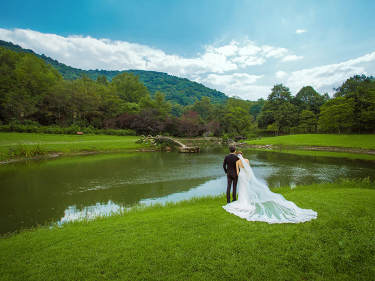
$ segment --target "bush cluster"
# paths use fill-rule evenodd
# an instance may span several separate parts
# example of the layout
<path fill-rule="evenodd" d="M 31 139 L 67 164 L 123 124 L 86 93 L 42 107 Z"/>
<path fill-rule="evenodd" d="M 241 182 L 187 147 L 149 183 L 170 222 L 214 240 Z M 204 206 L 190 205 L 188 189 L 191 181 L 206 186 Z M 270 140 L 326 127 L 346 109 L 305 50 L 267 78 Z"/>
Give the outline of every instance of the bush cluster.
<path fill-rule="evenodd" d="M 128 136 L 132 136 L 136 135 L 136 131 L 129 129 L 98 129 L 90 126 L 88 127 L 82 127 L 74 124 L 68 127 L 50 126 L 42 126 L 35 122 L 30 121 L 23 123 L 15 122 L 11 122 L 5 125 L 0 125 L 0 132 L 19 132 L 36 133 L 59 134 L 75 134 L 78 132 L 82 132 L 85 134 L 100 134 L 111 135 Z"/>

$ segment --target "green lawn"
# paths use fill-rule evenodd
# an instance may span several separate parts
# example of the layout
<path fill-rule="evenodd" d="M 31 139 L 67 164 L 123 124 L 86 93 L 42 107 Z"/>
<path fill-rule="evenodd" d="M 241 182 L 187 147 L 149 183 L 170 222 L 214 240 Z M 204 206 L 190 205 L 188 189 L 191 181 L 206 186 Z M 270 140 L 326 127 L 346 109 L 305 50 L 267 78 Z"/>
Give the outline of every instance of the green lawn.
<path fill-rule="evenodd" d="M 68 135 L 48 134 L 26 133 L 16 133 L 14 132 L 10 133 L 0 132 L 0 159 L 8 159 L 9 150 L 23 148 L 29 148 L 31 149 L 39 145 L 40 149 L 44 152 L 60 152 L 67 153 L 85 151 L 116 151 L 133 150 L 145 147 L 146 145 L 134 143 L 138 140 L 138 136 L 122 136 L 100 135 Z"/>
<path fill-rule="evenodd" d="M 252 148 L 249 150 L 267 151 L 267 152 L 282 153 L 290 154 L 307 156 L 320 157 L 329 157 L 338 158 L 355 159 L 362 160 L 375 161 L 375 155 L 373 154 L 352 153 L 340 152 L 323 151 L 309 150 L 305 150 L 299 149 L 301 150 L 293 149 L 275 149 L 269 150 L 271 149 L 254 148 Z"/>
<path fill-rule="evenodd" d="M 318 219 L 302 224 L 279 224 L 271 225 L 261 222 L 248 222 L 224 211 L 221 207 L 225 201 L 224 197 L 198 199 L 162 207 L 159 206 L 131 211 L 122 215 L 99 219 L 89 222 L 70 223 L 61 228 L 39 228 L 11 236 L 0 240 L 0 280 L 208 280 L 374 280 L 375 270 L 375 190 L 372 184 L 362 182 L 344 182 L 335 184 L 324 184 L 301 187 L 276 189 L 302 208 L 312 208 L 318 212 Z"/>
<path fill-rule="evenodd" d="M 274 145 L 297 146 L 328 146 L 352 148 L 375 149 L 375 134 L 367 135 L 348 135 L 326 134 L 300 134 L 296 135 L 290 135 L 274 137 L 265 137 L 258 140 L 249 140 L 245 142 L 251 144 L 268 145 L 266 144 Z"/>

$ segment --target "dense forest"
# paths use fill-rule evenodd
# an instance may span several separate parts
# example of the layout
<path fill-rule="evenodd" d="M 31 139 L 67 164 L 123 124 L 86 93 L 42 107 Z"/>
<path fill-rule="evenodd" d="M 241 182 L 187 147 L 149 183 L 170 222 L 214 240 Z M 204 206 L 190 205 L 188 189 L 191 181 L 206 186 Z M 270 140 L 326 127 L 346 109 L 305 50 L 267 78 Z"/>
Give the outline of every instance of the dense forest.
<path fill-rule="evenodd" d="M 39 55 L 28 49 L 23 48 L 10 42 L 0 40 L 0 46 L 17 52 L 21 52 L 33 54 L 43 59 L 46 63 L 52 65 L 61 74 L 64 79 L 73 80 L 86 76 L 94 81 L 100 76 L 105 76 L 108 81 L 112 81 L 113 78 L 119 74 L 126 72 L 127 73 L 131 73 L 139 77 L 139 79 L 148 89 L 152 97 L 157 91 L 164 92 L 166 100 L 183 105 L 193 104 L 196 100 L 206 96 L 210 98 L 211 102 L 216 103 L 222 103 L 226 101 L 227 97 L 224 93 L 208 88 L 201 84 L 191 81 L 187 79 L 169 75 L 165 73 L 153 71 L 133 70 L 119 71 L 97 70 L 84 70 L 71 67 L 59 62 L 58 61 L 44 55 Z"/>
<path fill-rule="evenodd" d="M 0 46 L 0 121 L 3 128 L 13 129 L 15 124 L 20 124 L 36 126 L 45 126 L 108 129 L 128 129 L 140 134 L 166 134 L 176 136 L 209 136 L 250 137 L 259 134 L 279 134 L 315 132 L 356 133 L 375 132 L 375 79 L 364 75 L 351 77 L 340 86 L 332 98 L 325 94 L 319 94 L 310 86 L 303 87 L 294 97 L 287 87 L 281 84 L 274 86 L 266 100 L 250 101 L 234 98 L 226 98 L 220 103 L 212 101 L 211 97 L 204 92 L 194 96 L 194 103 L 188 104 L 168 101 L 164 92 L 155 88 L 155 94 L 151 92 L 134 72 L 120 72 L 110 80 L 104 75 L 98 75 L 95 80 L 84 74 L 75 79 L 65 79 L 51 64 L 47 64 L 43 59 L 30 52 L 17 52 Z"/>

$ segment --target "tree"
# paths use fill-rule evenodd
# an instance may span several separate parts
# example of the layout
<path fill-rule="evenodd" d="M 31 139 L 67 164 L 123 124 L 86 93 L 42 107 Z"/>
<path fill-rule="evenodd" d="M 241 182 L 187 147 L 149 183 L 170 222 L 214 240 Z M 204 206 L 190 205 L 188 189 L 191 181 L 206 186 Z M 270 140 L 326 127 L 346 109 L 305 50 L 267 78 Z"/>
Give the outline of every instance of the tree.
<path fill-rule="evenodd" d="M 308 110 L 303 110 L 300 115 L 299 120 L 299 125 L 298 127 L 305 133 L 309 133 L 316 132 L 318 123 L 317 116 L 312 111 Z"/>
<path fill-rule="evenodd" d="M 103 84 L 104 85 L 108 85 L 108 81 L 106 76 L 104 75 L 98 75 L 97 80 L 96 78 L 97 83 Z"/>
<path fill-rule="evenodd" d="M 270 95 L 268 96 L 267 101 L 273 106 L 277 106 L 283 103 L 288 103 L 292 102 L 292 97 L 289 88 L 281 84 L 278 84 L 273 87 Z"/>
<path fill-rule="evenodd" d="M 163 118 L 165 118 L 168 116 L 171 111 L 171 104 L 165 100 L 165 94 L 159 91 L 158 90 L 155 94 L 154 98 L 155 102 L 155 107 L 156 109 Z"/>
<path fill-rule="evenodd" d="M 187 111 L 179 118 L 178 125 L 178 131 L 180 136 L 188 136 L 190 137 L 197 136 L 201 135 L 204 130 L 200 117 L 198 113 L 193 111 Z"/>
<path fill-rule="evenodd" d="M 258 99 L 255 103 L 254 102 L 250 108 L 250 114 L 255 118 L 253 119 L 257 119 L 258 114 L 261 112 L 263 107 L 265 103 L 265 100 L 262 98 Z"/>
<path fill-rule="evenodd" d="M 184 108 L 182 105 L 175 103 L 174 102 L 171 106 L 171 114 L 176 117 L 180 117 L 182 115 Z"/>
<path fill-rule="evenodd" d="M 0 116 L 2 120 L 8 121 L 12 119 L 16 119 L 21 120 L 34 117 L 32 116 L 41 110 L 40 106 L 43 100 L 56 85 L 62 81 L 62 78 L 57 71 L 40 59 L 31 54 L 25 53 L 18 54 L 0 47 Z"/>
<path fill-rule="evenodd" d="M 349 132 L 352 127 L 354 123 L 354 103 L 353 99 L 346 99 L 342 97 L 338 97 L 329 101 L 321 107 L 321 111 L 319 121 L 319 126 L 322 131 L 331 132 L 339 132 L 337 133 Z"/>
<path fill-rule="evenodd" d="M 277 127 L 277 132 L 283 132 L 288 133 L 292 127 L 297 124 L 298 116 L 298 111 L 296 106 L 292 102 L 293 99 L 290 93 L 289 88 L 282 85 L 283 84 L 279 84 L 274 86 L 268 98 L 263 107 L 261 112 L 258 116 L 258 127 L 265 129 L 272 124 Z"/>
<path fill-rule="evenodd" d="M 110 84 L 112 91 L 116 94 L 123 100 L 126 102 L 139 102 L 141 98 L 146 96 L 149 93 L 147 89 L 144 84 L 140 82 L 138 77 L 132 74 L 128 73 L 122 73 L 113 78 Z"/>
<path fill-rule="evenodd" d="M 158 117 L 164 119 L 168 116 L 171 111 L 171 104 L 165 100 L 165 95 L 158 91 L 155 94 L 154 98 L 151 98 L 149 94 L 141 98 L 139 104 L 141 109 L 144 110 L 153 110 L 158 113 Z"/>
<path fill-rule="evenodd" d="M 282 102 L 274 112 L 274 117 L 275 123 L 278 127 L 278 131 L 280 132 L 289 133 L 291 128 L 295 126 L 296 126 L 298 118 L 298 112 L 296 106 L 289 102 L 284 102 L 283 104 Z"/>
<path fill-rule="evenodd" d="M 233 137 L 238 136 L 244 136 L 248 134 L 252 127 L 252 124 L 253 118 L 248 111 L 240 107 L 231 107 L 227 108 L 226 112 L 222 121 L 222 125 L 224 126 L 226 133 Z"/>
<path fill-rule="evenodd" d="M 208 121 L 211 117 L 212 119 L 212 113 L 213 107 L 211 103 L 210 102 L 210 98 L 208 97 L 202 97 L 202 99 L 200 100 L 196 100 L 194 104 L 192 105 L 191 110 L 197 112 L 204 121 Z"/>
<path fill-rule="evenodd" d="M 267 108 L 269 107 L 265 105 L 261 112 L 258 114 L 257 119 L 258 128 L 261 128 L 266 129 L 269 125 L 274 124 L 275 120 L 274 118 L 273 111 Z"/>
<path fill-rule="evenodd" d="M 320 110 L 320 108 L 326 101 L 326 96 L 321 95 L 314 90 L 311 86 L 305 86 L 299 91 L 295 97 L 293 102 L 298 108 L 300 112 L 304 110 L 312 111 L 315 114 L 319 114 Z"/>
<path fill-rule="evenodd" d="M 373 108 L 375 103 L 375 79 L 372 77 L 368 77 L 364 75 L 356 75 L 346 80 L 340 87 L 336 89 L 335 98 L 342 98 L 353 101 L 353 121 L 352 130 L 357 132 L 368 131 L 372 132 L 375 128 L 373 121 L 371 117 L 374 112 Z"/>

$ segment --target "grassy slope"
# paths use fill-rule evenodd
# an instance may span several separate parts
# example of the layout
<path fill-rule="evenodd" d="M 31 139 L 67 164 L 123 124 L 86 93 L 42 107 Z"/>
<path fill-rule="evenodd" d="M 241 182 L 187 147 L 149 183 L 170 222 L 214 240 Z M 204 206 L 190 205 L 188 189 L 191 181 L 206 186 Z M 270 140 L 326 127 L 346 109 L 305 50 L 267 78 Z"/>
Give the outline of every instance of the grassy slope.
<path fill-rule="evenodd" d="M 246 141 L 246 143 L 251 144 L 257 144 L 264 145 L 269 144 L 276 145 L 299 146 L 328 146 L 352 148 L 375 149 L 375 134 L 369 135 L 345 135 L 323 134 L 300 134 L 298 135 L 290 135 L 274 137 L 266 137 L 259 140 L 254 140 Z"/>
<path fill-rule="evenodd" d="M 154 207 L 128 213 L 123 215 L 100 219 L 90 222 L 75 222 L 55 229 L 40 228 L 33 231 L 28 231 L 0 240 L 0 280 L 7 280 L 246 280 L 371 280 L 375 274 L 375 190 L 363 183 L 343 183 L 339 184 L 325 184 L 289 189 L 279 189 L 287 199 L 292 200 L 301 207 L 315 209 L 318 213 L 318 219 L 307 223 L 272 225 L 260 222 L 249 222 L 227 213 L 221 207 L 225 201 L 223 197 L 194 200 L 164 207 Z"/>
<path fill-rule="evenodd" d="M 10 148 L 14 148 L 19 145 L 28 146 L 35 146 L 39 144 L 42 150 L 48 152 L 62 152 L 66 153 L 84 151 L 112 151 L 133 150 L 145 147 L 145 145 L 135 143 L 138 137 L 134 136 L 121 136 L 99 135 L 68 135 L 25 133 L 14 133 L 16 132 L 8 133 L 0 132 L 0 159 L 5 159 L 7 153 Z"/>

